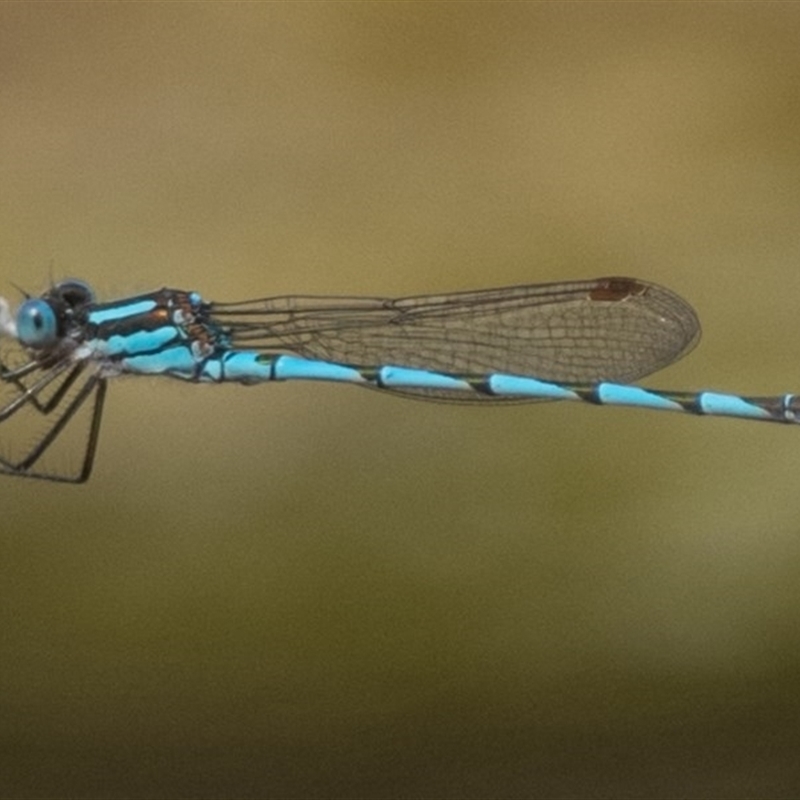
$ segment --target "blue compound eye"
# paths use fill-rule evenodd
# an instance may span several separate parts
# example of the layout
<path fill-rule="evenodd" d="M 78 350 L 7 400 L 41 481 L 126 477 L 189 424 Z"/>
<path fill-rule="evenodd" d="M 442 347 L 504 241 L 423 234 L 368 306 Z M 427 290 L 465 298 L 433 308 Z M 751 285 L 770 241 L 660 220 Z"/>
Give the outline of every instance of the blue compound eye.
<path fill-rule="evenodd" d="M 58 338 L 58 328 L 56 315 L 50 304 L 41 299 L 33 299 L 25 302 L 21 305 L 17 313 L 16 323 L 18 340 L 25 346 L 38 349 L 49 347 L 56 343 Z"/>

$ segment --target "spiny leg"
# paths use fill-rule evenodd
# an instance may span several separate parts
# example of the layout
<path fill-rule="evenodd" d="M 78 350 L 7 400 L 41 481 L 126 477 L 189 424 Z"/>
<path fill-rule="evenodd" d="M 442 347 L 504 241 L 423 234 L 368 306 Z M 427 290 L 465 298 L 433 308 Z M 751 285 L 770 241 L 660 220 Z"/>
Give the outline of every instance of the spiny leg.
<path fill-rule="evenodd" d="M 47 416 L 61 402 L 68 391 L 86 367 L 84 363 L 71 364 L 63 359 L 54 366 L 38 380 L 28 387 L 21 379 L 42 366 L 37 362 L 31 362 L 16 370 L 10 370 L 0 371 L 0 380 L 13 385 L 19 390 L 20 394 L 0 409 L 0 422 L 10 417 L 20 409 L 27 406 L 31 406 L 41 413 Z M 52 396 L 46 402 L 41 403 L 38 398 L 40 393 L 70 367 L 72 368 L 70 373 Z"/>
<path fill-rule="evenodd" d="M 87 480 L 91 472 L 98 441 L 100 425 L 106 390 L 106 381 L 94 373 L 87 380 L 45 434 L 24 457 L 16 461 L 0 458 L 0 469 L 12 475 L 38 478 L 71 483 L 81 483 Z M 64 475 L 32 472 L 31 469 L 54 442 L 79 409 L 94 393 L 94 399 L 82 465 L 79 471 L 73 475 Z M 73 384 L 78 375 L 70 375 Z"/>

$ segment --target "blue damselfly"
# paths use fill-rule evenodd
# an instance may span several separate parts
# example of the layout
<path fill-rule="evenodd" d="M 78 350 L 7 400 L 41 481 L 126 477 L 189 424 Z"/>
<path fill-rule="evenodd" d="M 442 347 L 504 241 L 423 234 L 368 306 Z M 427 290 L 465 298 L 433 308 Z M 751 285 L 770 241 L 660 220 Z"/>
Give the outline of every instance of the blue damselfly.
<path fill-rule="evenodd" d="M 792 395 L 757 398 L 710 392 L 657 391 L 628 384 L 686 355 L 699 340 L 700 326 L 692 306 L 668 289 L 638 279 L 615 277 L 445 294 L 392 298 L 283 296 L 232 303 L 206 302 L 197 292 L 167 289 L 111 302 L 98 302 L 89 284 L 71 279 L 52 285 L 41 297 L 25 299 L 13 315 L 6 300 L 0 300 L 0 473 L 78 483 L 86 480 L 92 470 L 108 380 L 121 374 L 170 376 L 192 382 L 256 384 L 269 381 L 301 379 L 342 382 L 422 399 L 461 401 L 476 404 L 553 400 L 566 400 L 796 423 L 800 402 Z M 49 453 L 65 431 L 72 431 L 70 449 L 81 454 L 71 467 L 49 465 Z"/>

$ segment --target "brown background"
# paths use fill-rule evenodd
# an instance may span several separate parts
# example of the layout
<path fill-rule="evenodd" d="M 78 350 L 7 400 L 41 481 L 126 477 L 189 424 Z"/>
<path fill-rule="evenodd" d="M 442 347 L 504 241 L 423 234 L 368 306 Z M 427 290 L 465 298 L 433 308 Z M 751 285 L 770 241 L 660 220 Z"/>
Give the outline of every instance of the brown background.
<path fill-rule="evenodd" d="M 163 380 L 129 379 L 112 384 L 94 477 L 81 488 L 7 478 L 0 482 L 0 795 L 7 798 L 294 797 L 796 797 L 800 791 L 800 431 L 787 427 L 565 405 L 480 410 L 402 401 L 335 385 L 196 387 Z M 105 299 L 172 284 L 223 300 L 284 293 L 406 294 L 616 274 L 663 282 L 692 301 L 704 324 L 704 343 L 690 358 L 648 382 L 666 388 L 709 388 L 762 394 L 800 389 L 800 6 L 792 3 L 497 3 L 381 4 L 7 4 L 0 7 L 0 293 L 16 298 L 15 283 L 34 291 L 65 275 L 85 277 Z"/>

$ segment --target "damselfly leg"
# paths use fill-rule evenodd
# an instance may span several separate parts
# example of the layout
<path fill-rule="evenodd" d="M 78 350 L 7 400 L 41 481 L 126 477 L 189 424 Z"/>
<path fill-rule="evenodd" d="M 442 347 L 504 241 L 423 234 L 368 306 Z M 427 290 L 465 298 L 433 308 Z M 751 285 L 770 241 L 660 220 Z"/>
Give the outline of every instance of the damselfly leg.
<path fill-rule="evenodd" d="M 84 361 L 73 362 L 65 358 L 49 364 L 46 360 L 31 359 L 14 365 L 7 359 L 21 359 L 20 348 L 10 348 L 4 352 L 0 364 L 0 433 L 0 473 L 74 483 L 84 482 L 90 475 L 97 443 L 106 385 L 95 368 Z M 76 464 L 75 457 L 81 453 L 84 457 Z"/>

